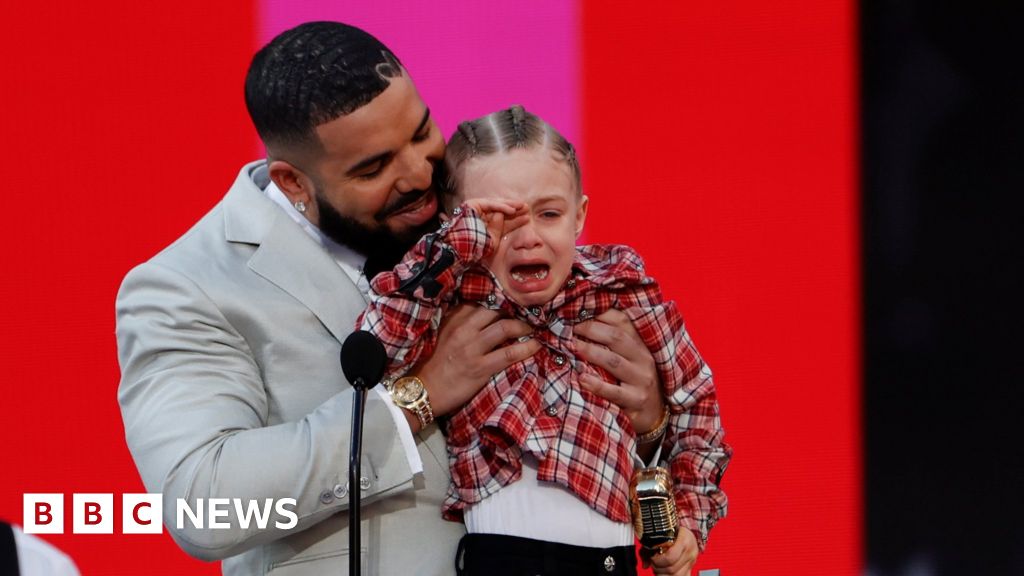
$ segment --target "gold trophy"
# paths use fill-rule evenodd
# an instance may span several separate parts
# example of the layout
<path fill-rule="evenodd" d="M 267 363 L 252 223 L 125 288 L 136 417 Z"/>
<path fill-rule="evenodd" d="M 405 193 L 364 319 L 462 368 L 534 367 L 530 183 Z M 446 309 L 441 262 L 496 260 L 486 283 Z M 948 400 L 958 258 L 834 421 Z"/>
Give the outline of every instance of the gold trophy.
<path fill-rule="evenodd" d="M 671 479 L 667 470 L 662 467 L 649 467 L 636 471 L 630 484 L 630 497 L 635 533 L 642 546 L 657 555 L 672 545 L 677 535 L 678 525 L 677 511 L 671 489 Z"/>

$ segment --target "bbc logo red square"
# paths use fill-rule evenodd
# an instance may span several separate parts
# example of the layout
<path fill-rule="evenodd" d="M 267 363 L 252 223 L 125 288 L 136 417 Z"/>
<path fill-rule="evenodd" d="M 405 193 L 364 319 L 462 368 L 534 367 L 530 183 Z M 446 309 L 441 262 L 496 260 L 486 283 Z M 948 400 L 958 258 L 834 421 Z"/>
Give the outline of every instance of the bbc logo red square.
<path fill-rule="evenodd" d="M 23 497 L 23 532 L 29 534 L 62 534 L 64 530 L 64 495 L 60 493 L 25 493 Z"/>
<path fill-rule="evenodd" d="M 74 493 L 73 498 L 73 532 L 84 534 L 113 534 L 113 494 L 106 494 Z"/>

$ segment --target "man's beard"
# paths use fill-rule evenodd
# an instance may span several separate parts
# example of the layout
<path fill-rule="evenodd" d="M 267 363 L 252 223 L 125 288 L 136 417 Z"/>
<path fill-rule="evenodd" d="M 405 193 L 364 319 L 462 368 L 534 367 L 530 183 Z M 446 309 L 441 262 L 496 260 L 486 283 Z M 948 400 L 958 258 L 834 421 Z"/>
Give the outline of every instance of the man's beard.
<path fill-rule="evenodd" d="M 343 215 L 324 199 L 324 195 L 318 191 L 314 196 L 319 211 L 319 229 L 329 238 L 356 251 L 368 258 L 365 267 L 366 277 L 372 279 L 377 272 L 391 269 L 400 261 L 402 257 L 423 235 L 437 230 L 441 221 L 437 214 L 420 226 L 400 232 L 392 232 L 385 223 L 387 217 L 418 201 L 425 194 L 434 192 L 409 193 L 391 205 L 385 207 L 373 217 L 378 223 L 378 227 L 371 227 L 353 218 Z"/>

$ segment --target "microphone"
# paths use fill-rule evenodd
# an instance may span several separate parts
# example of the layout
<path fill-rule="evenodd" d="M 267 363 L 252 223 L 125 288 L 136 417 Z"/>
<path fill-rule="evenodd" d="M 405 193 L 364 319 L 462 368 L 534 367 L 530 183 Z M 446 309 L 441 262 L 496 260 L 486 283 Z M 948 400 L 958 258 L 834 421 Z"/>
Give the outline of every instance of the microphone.
<path fill-rule="evenodd" d="M 358 330 L 350 334 L 343 343 L 340 355 L 340 360 L 343 372 L 346 378 L 355 388 L 368 390 L 381 380 L 385 370 L 387 360 L 385 348 L 378 338 L 368 331 Z"/>
<path fill-rule="evenodd" d="M 361 547 L 360 488 L 363 417 L 367 391 L 380 381 L 385 371 L 387 360 L 386 350 L 378 338 L 369 332 L 360 330 L 350 334 L 343 343 L 340 354 L 340 361 L 343 373 L 355 390 L 353 401 L 352 429 L 350 449 L 349 492 L 349 574 L 354 576 L 361 573 L 360 553 Z"/>
<path fill-rule="evenodd" d="M 637 470 L 632 478 L 630 488 L 630 499 L 635 533 L 643 548 L 658 554 L 669 548 L 677 537 L 678 523 L 677 511 L 671 490 L 672 482 L 667 470 L 659 466 Z"/>

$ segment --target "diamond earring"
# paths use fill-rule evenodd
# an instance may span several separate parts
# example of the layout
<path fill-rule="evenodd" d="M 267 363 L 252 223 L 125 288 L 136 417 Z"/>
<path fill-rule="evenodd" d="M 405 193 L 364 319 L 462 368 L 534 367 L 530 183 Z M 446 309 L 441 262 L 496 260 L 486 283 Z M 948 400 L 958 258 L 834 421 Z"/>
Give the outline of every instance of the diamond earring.
<path fill-rule="evenodd" d="M 306 210 L 306 206 L 304 202 L 300 200 L 300 201 L 295 202 L 294 205 L 295 209 L 300 213 L 304 213 Z"/>

